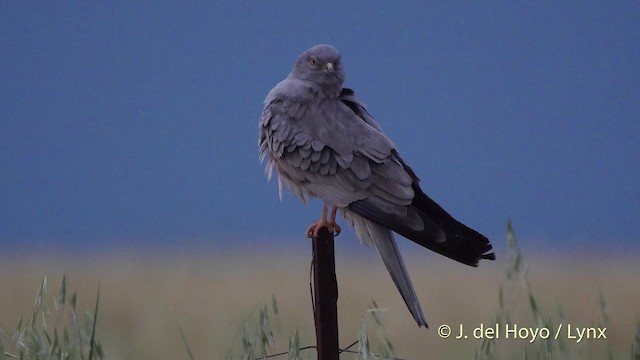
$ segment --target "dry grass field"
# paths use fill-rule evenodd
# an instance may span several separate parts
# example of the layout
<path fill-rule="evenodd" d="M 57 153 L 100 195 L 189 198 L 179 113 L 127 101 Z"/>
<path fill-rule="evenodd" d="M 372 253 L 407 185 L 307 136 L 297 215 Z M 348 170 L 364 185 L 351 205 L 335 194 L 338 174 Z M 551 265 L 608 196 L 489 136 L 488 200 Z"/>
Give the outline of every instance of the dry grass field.
<path fill-rule="evenodd" d="M 107 359 L 188 359 L 188 354 L 180 335 L 180 327 L 196 359 L 223 359 L 232 348 L 238 350 L 243 325 L 258 304 L 270 304 L 273 295 L 278 301 L 278 314 L 270 317 L 276 343 L 270 352 L 288 351 L 287 340 L 298 328 L 301 347 L 315 343 L 309 289 L 309 253 L 299 253 L 252 251 L 245 249 L 174 254 L 126 255 L 118 252 L 83 256 L 30 256 L 4 257 L 0 265 L 0 324 L 9 336 L 21 317 L 30 319 L 35 297 L 44 275 L 48 274 L 49 294 L 52 298 L 58 290 L 63 274 L 67 274 L 69 291 L 78 291 L 78 310 L 92 311 L 99 282 L 101 289 L 97 334 Z M 506 259 L 484 264 L 476 269 L 462 266 L 434 254 L 412 253 L 418 247 L 409 249 L 406 261 L 430 325 L 429 329 L 419 329 L 412 320 L 376 252 L 370 249 L 363 255 L 338 254 L 340 344 L 345 346 L 357 340 L 362 318 L 373 298 L 382 311 L 386 334 L 394 346 L 395 356 L 405 359 L 472 359 L 483 341 L 471 337 L 472 329 L 479 326 L 494 326 L 499 308 L 500 285 L 505 283 Z M 609 351 L 614 359 L 629 359 L 638 329 L 640 305 L 640 256 L 613 257 L 563 256 L 537 258 L 524 254 L 529 266 L 528 282 L 542 320 L 584 327 L 601 327 L 606 320 L 606 339 L 588 339 L 577 343 L 564 332 L 560 335 L 571 359 L 602 359 Z M 504 288 L 505 305 L 512 323 L 522 327 L 540 327 L 534 317 L 526 288 L 520 288 L 515 280 Z M 526 340 L 502 339 L 497 344 L 497 359 L 523 358 L 526 346 L 528 358 L 535 359 L 543 341 L 530 344 Z M 442 323 L 453 327 L 453 335 L 447 339 L 439 338 L 437 329 Z M 455 339 L 460 323 L 469 331 L 469 339 Z M 373 341 L 376 337 L 376 327 L 369 316 L 367 328 Z M 316 358 L 312 350 L 302 351 L 303 358 Z M 357 355 L 344 353 L 343 359 L 353 359 Z M 600 303 L 603 292 L 605 303 Z"/>

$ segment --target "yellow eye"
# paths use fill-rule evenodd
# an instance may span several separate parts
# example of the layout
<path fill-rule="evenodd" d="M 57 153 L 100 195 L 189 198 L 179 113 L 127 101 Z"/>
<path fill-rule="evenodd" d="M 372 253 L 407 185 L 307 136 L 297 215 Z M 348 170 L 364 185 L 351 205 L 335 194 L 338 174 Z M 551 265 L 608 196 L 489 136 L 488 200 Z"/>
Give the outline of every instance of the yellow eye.
<path fill-rule="evenodd" d="M 315 66 L 319 63 L 318 62 L 315 58 L 311 57 L 310 59 L 309 57 L 308 63 L 313 66 Z"/>

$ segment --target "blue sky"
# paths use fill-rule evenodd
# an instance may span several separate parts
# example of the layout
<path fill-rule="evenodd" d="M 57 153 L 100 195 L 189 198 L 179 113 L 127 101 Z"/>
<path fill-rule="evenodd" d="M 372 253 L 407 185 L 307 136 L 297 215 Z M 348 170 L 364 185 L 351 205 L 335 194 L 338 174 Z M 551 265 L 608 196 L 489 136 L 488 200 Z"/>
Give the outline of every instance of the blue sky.
<path fill-rule="evenodd" d="M 151 247 L 199 242 L 220 246 L 277 242 L 284 244 L 301 237 L 308 224 L 319 215 L 320 202 L 305 207 L 289 195 L 279 202 L 276 182 L 267 183 L 258 160 L 257 123 L 265 94 L 289 72 L 298 53 L 318 43 L 331 43 L 341 51 L 349 88 L 353 88 L 422 180 L 424 190 L 459 219 L 501 244 L 507 219 L 512 219 L 522 242 L 556 250 L 620 247 L 636 244 L 640 230 L 640 17 L 639 2 L 414 2 L 219 2 L 3 2 L 0 6 L 0 239 L 4 249 L 65 245 L 90 249 L 109 245 Z"/>

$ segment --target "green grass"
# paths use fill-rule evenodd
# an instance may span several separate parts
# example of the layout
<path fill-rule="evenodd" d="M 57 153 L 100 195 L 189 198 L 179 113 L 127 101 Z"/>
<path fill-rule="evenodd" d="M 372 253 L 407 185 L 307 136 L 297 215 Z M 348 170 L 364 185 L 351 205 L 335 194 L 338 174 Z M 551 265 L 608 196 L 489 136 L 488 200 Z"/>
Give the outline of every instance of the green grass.
<path fill-rule="evenodd" d="M 498 295 L 499 308 L 494 318 L 489 320 L 486 324 L 499 324 L 503 329 L 507 326 L 518 326 L 513 320 L 512 311 L 524 300 L 530 312 L 534 325 L 533 329 L 550 329 L 549 335 L 526 344 L 507 339 L 503 340 L 485 338 L 476 349 L 473 356 L 474 360 L 523 359 L 548 360 L 561 359 L 614 359 L 611 344 L 603 338 L 598 347 L 587 347 L 586 351 L 579 351 L 569 344 L 565 334 L 555 337 L 553 330 L 568 326 L 562 305 L 558 303 L 555 314 L 547 313 L 542 310 L 530 284 L 528 276 L 529 268 L 517 243 L 512 223 L 507 223 L 507 265 L 505 269 L 503 281 L 499 288 Z M 287 353 L 268 353 L 275 342 L 270 319 L 273 315 L 277 315 L 276 301 L 273 297 L 274 310 L 272 314 L 263 302 L 242 326 L 242 350 L 237 352 L 237 357 L 233 357 L 234 348 L 227 355 L 226 360 L 240 359 L 244 360 L 273 358 L 288 355 L 289 360 L 303 359 L 300 350 L 316 351 L 312 345 L 301 348 L 297 328 L 293 337 L 289 339 L 289 349 Z M 371 315 L 378 338 L 378 351 L 372 352 L 366 318 L 363 314 L 356 342 L 348 348 L 343 349 L 342 353 L 351 353 L 350 349 L 354 344 L 358 347 L 356 359 L 401 359 L 394 357 L 394 348 L 381 317 L 383 312 L 373 300 L 367 315 Z M 606 328 L 610 326 L 608 306 L 604 292 L 600 288 L 597 328 Z M 631 347 L 631 360 L 640 360 L 640 319 L 638 319 L 635 340 Z"/>
<path fill-rule="evenodd" d="M 556 313 L 544 312 L 539 306 L 539 300 L 535 295 L 528 278 L 528 266 L 517 243 L 512 223 L 508 221 L 507 228 L 507 265 L 503 282 L 499 289 L 499 307 L 494 319 L 489 322 L 502 325 L 500 326 L 517 325 L 512 319 L 511 311 L 521 303 L 524 294 L 534 324 L 539 329 L 546 329 L 555 330 L 565 328 L 569 325 L 564 315 L 563 305 L 556 303 Z M 599 346 L 595 347 L 590 346 L 583 350 L 569 344 L 570 338 L 559 330 L 560 336 L 555 337 L 555 331 L 551 332 L 550 336 L 515 348 L 507 340 L 485 339 L 475 351 L 474 360 L 488 360 L 516 358 L 542 360 L 565 359 L 614 359 L 613 350 L 610 342 L 606 339 L 598 339 Z M 599 292 L 597 329 L 610 328 L 609 309 L 604 292 L 600 287 Z M 631 360 L 638 360 L 637 344 L 632 345 Z M 637 323 L 636 340 L 640 337 L 640 318 Z M 508 304 L 505 298 L 512 299 Z"/>
<path fill-rule="evenodd" d="M 0 360 L 11 359 L 37 360 L 44 359 L 72 360 L 77 359 L 100 359 L 104 358 L 102 347 L 96 337 L 96 322 L 100 297 L 99 288 L 93 312 L 86 312 L 83 319 L 79 319 L 77 311 L 77 294 L 67 297 L 67 277 L 63 276 L 59 291 L 55 297 L 48 294 L 48 278 L 45 274 L 36 296 L 32 313 L 29 320 L 20 319 L 14 331 L 0 328 Z"/>
<path fill-rule="evenodd" d="M 315 359 L 315 342 L 308 286 L 309 254 L 254 251 L 234 254 L 216 253 L 173 255 L 166 257 L 106 257 L 102 260 L 78 258 L 74 261 L 29 257 L 0 263 L 0 359 L 149 359 L 168 358 L 205 359 L 259 359 L 275 355 L 274 359 Z M 417 329 L 375 253 L 353 258 L 338 252 L 337 267 L 340 296 L 338 304 L 342 359 L 373 359 L 386 358 L 411 359 L 433 358 L 518 359 L 640 359 L 639 260 L 634 254 L 613 259 L 603 256 L 579 257 L 575 255 L 545 258 L 538 255 L 530 265 L 519 246 L 510 224 L 507 230 L 507 252 L 498 254 L 499 259 L 477 269 L 462 267 L 416 248 L 416 255 L 407 250 L 407 262 L 431 325 L 429 330 Z M 564 336 L 557 339 L 539 339 L 533 342 L 509 339 L 443 339 L 437 336 L 437 326 L 445 323 L 471 328 L 480 324 L 512 324 L 553 329 L 570 324 L 607 328 L 607 339 L 590 340 L 579 343 Z M 254 300 L 272 292 L 279 299 L 269 296 L 256 305 Z M 51 278 L 60 286 L 49 292 Z M 96 292 L 97 279 L 101 279 L 101 292 Z M 70 291 L 69 279 L 73 280 L 75 291 Z M 378 301 L 367 304 L 366 300 L 373 297 Z"/>
<path fill-rule="evenodd" d="M 270 307 L 263 301 L 251 312 L 241 327 L 224 360 L 234 360 L 239 359 L 243 360 L 281 358 L 286 356 L 290 360 L 314 359 L 316 349 L 315 345 L 301 346 L 299 332 L 297 328 L 292 336 L 288 338 L 288 351 L 279 353 L 271 351 L 275 346 L 274 332 L 271 325 L 272 318 L 278 316 L 277 300 L 273 296 Z M 367 312 L 362 317 L 356 340 L 348 346 L 340 349 L 340 353 L 355 354 L 355 359 L 362 360 L 385 359 L 400 359 L 394 357 L 393 345 L 389 338 L 384 325 L 383 314 L 384 310 L 379 308 L 374 300 L 372 301 Z M 377 334 L 373 344 L 370 335 L 371 331 Z M 372 345 L 376 346 L 376 351 L 371 350 Z M 187 345 L 187 351 L 191 357 L 191 352 Z M 373 322 L 373 327 L 367 326 Z M 357 346 L 357 350 L 352 349 Z"/>

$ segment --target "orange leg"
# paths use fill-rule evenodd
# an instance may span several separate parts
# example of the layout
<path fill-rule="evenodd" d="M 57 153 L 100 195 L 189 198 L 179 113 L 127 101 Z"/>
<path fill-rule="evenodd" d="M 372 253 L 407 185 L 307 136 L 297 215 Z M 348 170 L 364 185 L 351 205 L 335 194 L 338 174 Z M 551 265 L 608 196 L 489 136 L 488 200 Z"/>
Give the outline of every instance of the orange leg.
<path fill-rule="evenodd" d="M 306 237 L 313 238 L 317 237 L 319 232 L 321 228 L 325 227 L 328 231 L 337 235 L 341 232 L 341 228 L 336 222 L 335 217 L 336 219 L 337 208 L 333 207 L 329 220 L 327 220 L 327 215 L 328 209 L 326 205 L 323 208 L 321 218 L 317 221 L 311 224 L 308 228 L 306 232 Z"/>
<path fill-rule="evenodd" d="M 336 236 L 340 234 L 341 230 L 341 228 L 337 223 L 336 221 L 337 207 L 333 207 L 332 211 L 330 216 L 329 223 L 333 228 L 333 230 Z M 329 230 L 331 231 L 332 229 L 330 228 Z"/>

